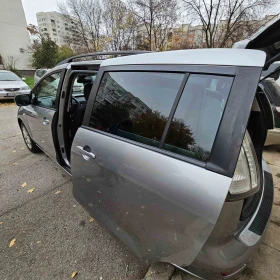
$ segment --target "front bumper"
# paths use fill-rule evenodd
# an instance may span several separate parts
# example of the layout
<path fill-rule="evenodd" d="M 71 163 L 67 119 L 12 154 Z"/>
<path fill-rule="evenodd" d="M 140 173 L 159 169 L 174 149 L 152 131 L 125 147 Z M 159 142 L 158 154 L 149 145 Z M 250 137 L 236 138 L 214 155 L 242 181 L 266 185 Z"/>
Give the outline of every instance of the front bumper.
<path fill-rule="evenodd" d="M 19 90 L 15 92 L 7 91 L 0 91 L 0 100 L 9 100 L 14 99 L 15 96 L 22 94 L 29 94 L 30 92 L 30 90 Z"/>
<path fill-rule="evenodd" d="M 225 207 L 221 213 L 221 219 L 217 223 L 211 235 L 205 244 L 200 253 L 195 260 L 190 266 L 182 269 L 200 279 L 236 279 L 241 275 L 247 264 L 260 246 L 262 242 L 269 224 L 270 213 L 271 213 L 273 202 L 273 184 L 272 175 L 266 163 L 263 160 L 263 182 L 263 186 L 261 198 L 255 211 L 251 218 L 233 233 L 226 233 L 232 230 L 227 228 L 226 219 L 230 220 L 235 216 L 239 216 L 234 213 L 239 208 L 238 205 L 234 208 L 230 203 L 225 203 Z M 220 273 L 224 273 L 228 276 L 224 276 Z M 227 225 L 231 225 L 229 221 Z"/>

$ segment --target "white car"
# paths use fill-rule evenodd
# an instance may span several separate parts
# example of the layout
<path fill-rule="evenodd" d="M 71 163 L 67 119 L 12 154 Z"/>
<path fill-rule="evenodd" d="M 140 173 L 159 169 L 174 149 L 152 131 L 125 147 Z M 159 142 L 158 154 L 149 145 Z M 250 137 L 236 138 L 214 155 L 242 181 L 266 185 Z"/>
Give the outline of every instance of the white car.
<path fill-rule="evenodd" d="M 34 85 L 37 84 L 37 83 L 44 75 L 45 74 L 50 70 L 48 69 L 38 69 L 35 71 L 34 78 Z"/>
<path fill-rule="evenodd" d="M 0 70 L 0 100 L 13 99 L 16 95 L 21 94 L 29 94 L 30 92 L 30 87 L 19 77 L 14 73 L 10 71 L 4 70 Z"/>

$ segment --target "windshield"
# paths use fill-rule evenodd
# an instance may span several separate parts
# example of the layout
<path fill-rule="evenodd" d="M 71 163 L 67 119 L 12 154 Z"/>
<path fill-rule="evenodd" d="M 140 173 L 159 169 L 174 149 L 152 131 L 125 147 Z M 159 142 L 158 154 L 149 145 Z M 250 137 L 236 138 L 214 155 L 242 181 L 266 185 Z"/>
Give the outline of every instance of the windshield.
<path fill-rule="evenodd" d="M 0 72 L 0 81 L 19 81 L 21 80 L 17 75 L 12 72 Z"/>

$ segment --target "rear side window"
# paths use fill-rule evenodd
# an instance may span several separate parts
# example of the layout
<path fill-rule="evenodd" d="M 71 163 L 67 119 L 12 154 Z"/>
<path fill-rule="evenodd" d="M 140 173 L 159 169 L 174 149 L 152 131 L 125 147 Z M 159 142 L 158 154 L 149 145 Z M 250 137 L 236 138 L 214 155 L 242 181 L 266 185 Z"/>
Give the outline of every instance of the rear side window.
<path fill-rule="evenodd" d="M 233 78 L 213 75 L 203 75 L 193 74 L 190 75 L 183 92 L 178 105 L 166 138 L 165 143 L 163 148 L 174 153 L 198 159 L 204 161 L 208 160 L 220 122 L 233 80 Z"/>
<path fill-rule="evenodd" d="M 149 72 L 106 72 L 103 77 L 96 98 L 90 122 L 90 126 L 96 129 L 148 145 L 158 147 L 172 107 L 185 74 L 171 73 Z"/>

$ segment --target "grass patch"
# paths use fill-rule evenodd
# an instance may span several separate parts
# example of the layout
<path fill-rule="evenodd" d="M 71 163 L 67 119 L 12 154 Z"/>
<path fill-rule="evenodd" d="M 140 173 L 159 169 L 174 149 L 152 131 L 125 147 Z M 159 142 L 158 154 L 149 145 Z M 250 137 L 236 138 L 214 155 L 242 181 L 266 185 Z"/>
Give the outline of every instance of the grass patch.
<path fill-rule="evenodd" d="M 23 81 L 32 89 L 34 85 L 34 77 L 30 76 L 25 76 L 24 78 L 27 80 Z"/>

